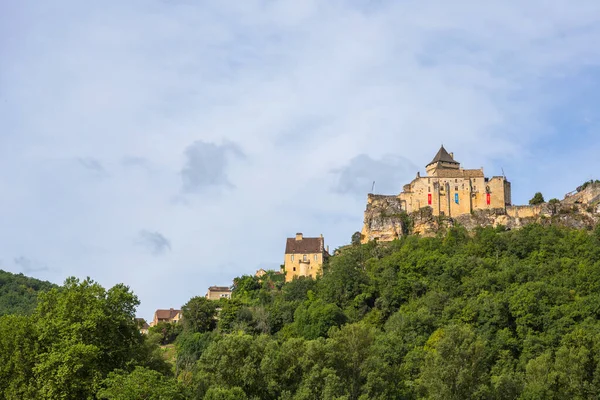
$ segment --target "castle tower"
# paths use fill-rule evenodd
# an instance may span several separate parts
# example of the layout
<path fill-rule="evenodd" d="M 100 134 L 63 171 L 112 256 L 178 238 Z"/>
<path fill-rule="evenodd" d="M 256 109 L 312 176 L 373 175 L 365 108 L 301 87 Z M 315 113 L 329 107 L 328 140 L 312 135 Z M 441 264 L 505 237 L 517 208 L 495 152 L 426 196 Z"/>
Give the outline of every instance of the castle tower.
<path fill-rule="evenodd" d="M 453 154 L 447 152 L 443 145 L 442 145 L 438 152 L 431 162 L 426 165 L 426 171 L 428 176 L 437 176 L 438 170 L 460 170 L 460 163 L 453 159 Z"/>

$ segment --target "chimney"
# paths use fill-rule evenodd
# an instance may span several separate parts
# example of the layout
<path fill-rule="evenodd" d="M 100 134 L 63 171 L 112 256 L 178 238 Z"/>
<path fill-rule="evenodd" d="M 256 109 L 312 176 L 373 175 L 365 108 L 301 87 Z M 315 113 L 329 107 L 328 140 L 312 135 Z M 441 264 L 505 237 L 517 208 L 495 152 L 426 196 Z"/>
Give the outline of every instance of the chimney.
<path fill-rule="evenodd" d="M 297 241 L 301 241 L 303 238 L 303 234 L 301 233 L 296 233 L 296 237 L 295 240 Z"/>
<path fill-rule="evenodd" d="M 329 245 L 326 246 L 327 252 L 328 254 L 329 252 Z"/>
<path fill-rule="evenodd" d="M 320 234 L 320 238 L 323 238 L 323 234 Z"/>
<path fill-rule="evenodd" d="M 454 159 L 454 154 L 455 153 L 451 152 L 449 153 L 452 159 Z"/>

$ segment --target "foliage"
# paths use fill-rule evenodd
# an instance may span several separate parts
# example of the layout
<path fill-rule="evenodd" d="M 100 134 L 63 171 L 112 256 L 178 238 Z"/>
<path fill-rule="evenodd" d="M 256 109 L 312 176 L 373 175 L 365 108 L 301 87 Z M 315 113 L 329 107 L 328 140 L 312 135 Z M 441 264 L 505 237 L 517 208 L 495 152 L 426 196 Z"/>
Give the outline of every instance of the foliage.
<path fill-rule="evenodd" d="M 577 192 L 579 192 L 585 190 L 588 186 L 593 185 L 600 184 L 600 180 L 593 180 L 593 179 L 583 183 L 581 186 L 577 187 Z"/>
<path fill-rule="evenodd" d="M 342 247 L 324 268 L 324 275 L 316 280 L 296 279 L 280 287 L 269 288 L 247 277 L 243 293 L 224 303 L 217 330 L 188 340 L 182 354 L 194 354 L 195 363 L 184 365 L 178 373 L 198 397 L 220 398 L 305 399 L 531 399 L 597 398 L 600 394 L 600 250 L 600 227 L 589 232 L 551 226 L 529 225 L 520 230 L 508 231 L 502 228 L 480 228 L 470 234 L 460 227 L 434 238 L 405 237 L 393 242 Z M 264 322 L 268 329 L 258 328 Z"/>
<path fill-rule="evenodd" d="M 544 198 L 541 192 L 536 192 L 532 199 L 529 200 L 529 204 L 532 205 L 537 205 L 541 204 L 545 202 Z"/>
<path fill-rule="evenodd" d="M 8 314 L 15 314 L 28 315 L 32 313 L 36 307 L 37 301 L 38 293 L 52 289 L 57 286 L 49 282 L 43 281 L 27 277 L 22 274 L 13 274 L 0 269 L 0 316 Z"/>
<path fill-rule="evenodd" d="M 136 367 L 132 372 L 128 373 L 121 370 L 111 372 L 103 382 L 103 387 L 97 395 L 99 399 L 116 400 L 136 400 L 140 399 L 155 400 L 161 400 L 165 399 L 174 400 L 182 400 L 190 398 L 185 386 L 173 378 L 169 378 L 158 372 L 144 367 Z"/>
<path fill-rule="evenodd" d="M 216 321 L 215 319 L 217 306 L 215 302 L 207 299 L 207 298 L 198 296 L 191 299 L 182 307 L 182 317 L 183 328 L 188 331 L 195 333 L 203 333 L 213 330 L 216 326 Z"/>
<path fill-rule="evenodd" d="M 173 343 L 181 332 L 183 328 L 182 324 L 174 322 L 159 321 L 156 325 L 149 328 L 148 333 L 149 340 L 155 343 L 162 345 L 167 345 Z"/>
<path fill-rule="evenodd" d="M 237 278 L 233 298 L 213 303 L 193 297 L 184 308 L 184 322 L 176 339 L 175 380 L 155 353 L 156 349 L 138 333 L 133 319 L 137 298 L 121 284 L 107 291 L 92 281 L 67 280 L 64 287 L 42 294 L 34 314 L 0 316 L 0 399 L 62 398 L 67 399 L 105 398 L 288 399 L 402 400 L 411 399 L 589 399 L 600 398 L 600 225 L 589 231 L 531 224 L 521 229 L 480 228 L 470 233 L 458 226 L 437 237 L 406 236 L 396 241 L 342 247 L 325 266 L 323 276 L 315 280 L 302 278 L 280 285 L 271 276 Z"/>
<path fill-rule="evenodd" d="M 55 288 L 40 294 L 38 306 L 32 315 L 23 317 L 11 316 L 0 317 L 0 393 L 0 398 L 36 399 L 41 398 L 87 399 L 94 398 L 102 382 L 110 372 L 116 369 L 129 370 L 138 365 L 166 372 L 168 368 L 162 360 L 158 358 L 155 350 L 139 332 L 134 317 L 135 308 L 139 303 L 137 297 L 126 287 L 120 284 L 106 290 L 90 279 L 81 281 L 69 277 L 62 288 Z"/>
<path fill-rule="evenodd" d="M 361 233 L 357 231 L 357 232 L 354 233 L 351 238 L 351 244 L 355 246 L 360 245 L 361 243 Z"/>
<path fill-rule="evenodd" d="M 560 200 L 553 198 L 548 201 L 548 204 L 553 215 L 557 213 L 559 210 L 560 204 Z"/>

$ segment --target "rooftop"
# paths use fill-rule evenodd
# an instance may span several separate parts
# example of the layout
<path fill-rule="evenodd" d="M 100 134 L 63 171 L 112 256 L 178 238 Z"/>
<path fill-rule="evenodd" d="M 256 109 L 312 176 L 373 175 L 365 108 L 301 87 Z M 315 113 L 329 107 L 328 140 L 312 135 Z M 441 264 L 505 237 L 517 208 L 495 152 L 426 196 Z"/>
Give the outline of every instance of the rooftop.
<path fill-rule="evenodd" d="M 438 162 L 442 162 L 458 164 L 460 163 L 456 161 L 451 154 L 447 152 L 443 145 L 442 145 L 438 152 L 434 158 L 431 162 L 426 165 L 428 166 Z"/>
<path fill-rule="evenodd" d="M 212 286 L 208 288 L 209 291 L 218 292 L 229 292 L 231 291 L 230 287 L 224 286 Z"/>
<path fill-rule="evenodd" d="M 324 238 L 322 237 L 309 238 L 305 237 L 300 233 L 298 233 L 295 238 L 287 238 L 285 254 L 300 254 L 319 253 L 324 251 Z"/>
<path fill-rule="evenodd" d="M 156 310 L 155 315 L 156 319 L 170 319 L 174 318 L 177 314 L 181 312 L 181 311 L 182 310 L 170 308 L 172 309 L 160 309 Z"/>

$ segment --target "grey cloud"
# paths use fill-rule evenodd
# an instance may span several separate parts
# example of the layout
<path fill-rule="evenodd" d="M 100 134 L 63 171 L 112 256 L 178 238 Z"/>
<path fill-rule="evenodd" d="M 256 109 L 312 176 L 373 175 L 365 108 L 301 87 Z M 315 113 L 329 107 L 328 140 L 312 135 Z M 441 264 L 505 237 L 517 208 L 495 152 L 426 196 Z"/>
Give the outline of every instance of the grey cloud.
<path fill-rule="evenodd" d="M 169 240 L 165 236 L 158 232 L 153 232 L 146 230 L 139 231 L 137 243 L 145 248 L 155 255 L 160 255 L 166 252 L 171 250 L 171 245 Z"/>
<path fill-rule="evenodd" d="M 23 273 L 28 274 L 34 272 L 45 271 L 49 269 L 47 266 L 37 261 L 28 258 L 23 256 L 20 256 L 14 259 L 14 263 L 21 268 Z"/>
<path fill-rule="evenodd" d="M 184 153 L 186 159 L 185 164 L 181 172 L 183 192 L 188 193 L 200 192 L 209 187 L 235 187 L 229 180 L 227 174 L 227 169 L 231 155 L 238 157 L 243 158 L 244 154 L 236 144 L 229 142 L 225 142 L 220 145 L 202 141 L 197 141 L 187 147 Z"/>
<path fill-rule="evenodd" d="M 126 167 L 134 167 L 149 168 L 150 164 L 150 163 L 147 159 L 143 157 L 131 156 L 126 156 L 121 159 L 121 164 Z"/>
<path fill-rule="evenodd" d="M 86 169 L 94 173 L 99 175 L 103 175 L 107 173 L 106 172 L 104 168 L 100 162 L 97 159 L 89 157 L 84 157 L 86 158 L 79 158 L 77 159 L 80 165 Z"/>
<path fill-rule="evenodd" d="M 332 171 L 339 176 L 332 191 L 342 194 L 350 194 L 358 196 L 363 196 L 370 192 L 374 181 L 375 181 L 375 193 L 390 194 L 395 194 L 400 192 L 403 185 L 407 183 L 416 173 L 418 169 L 414 164 L 404 157 L 398 156 L 387 155 L 380 159 L 376 160 L 365 154 L 360 154 L 350 160 L 346 166 Z"/>

